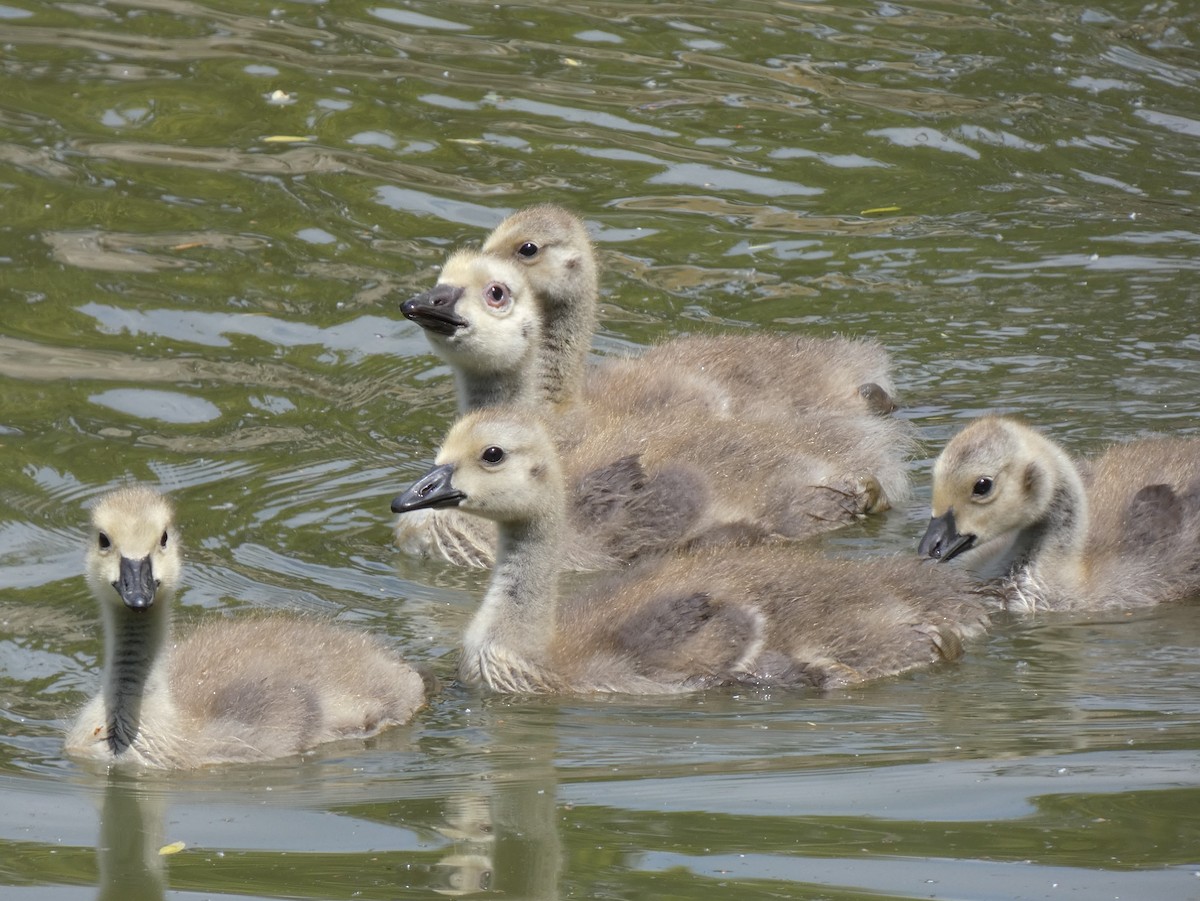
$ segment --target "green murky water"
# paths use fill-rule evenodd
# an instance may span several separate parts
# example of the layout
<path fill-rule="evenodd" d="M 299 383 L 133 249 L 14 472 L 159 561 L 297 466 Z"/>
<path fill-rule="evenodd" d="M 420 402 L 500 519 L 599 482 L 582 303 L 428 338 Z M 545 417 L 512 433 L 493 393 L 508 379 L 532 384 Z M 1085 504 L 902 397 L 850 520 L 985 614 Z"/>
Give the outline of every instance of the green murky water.
<path fill-rule="evenodd" d="M 1200 623 L 1189 606 L 1096 621 L 1007 623 L 959 666 L 831 695 L 718 693 L 684 698 L 508 702 L 450 688 L 410 727 L 296 760 L 168 777 L 106 777 L 61 758 L 61 730 L 98 681 L 97 615 L 79 577 L 86 502 L 130 476 L 166 486 L 181 504 L 190 564 L 182 620 L 240 607 L 319 611 L 378 632 L 445 675 L 484 578 L 400 558 L 389 548 L 390 496 L 422 470 L 454 410 L 450 383 L 396 303 L 428 285 L 449 247 L 479 238 L 513 208 L 547 199 L 585 214 L 605 263 L 601 353 L 703 328 L 873 335 L 892 349 L 904 401 L 928 448 L 914 464 L 919 502 L 829 541 L 841 551 L 912 550 L 921 532 L 930 458 L 963 419 L 984 410 L 1020 411 L 1082 452 L 1148 432 L 1197 433 L 1200 389 L 1200 14 L 1182 0 L 646 3 L 316 2 L 2 2 L 0 37 L 0 896 L 17 899 L 520 897 L 647 898 L 1192 898 L 1200 896 Z"/>

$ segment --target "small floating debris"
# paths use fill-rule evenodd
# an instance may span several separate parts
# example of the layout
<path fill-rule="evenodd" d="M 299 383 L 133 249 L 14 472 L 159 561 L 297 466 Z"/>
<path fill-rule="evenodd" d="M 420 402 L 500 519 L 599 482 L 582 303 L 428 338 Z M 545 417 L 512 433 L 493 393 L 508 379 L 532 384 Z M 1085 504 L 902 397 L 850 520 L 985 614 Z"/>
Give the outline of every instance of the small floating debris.
<path fill-rule="evenodd" d="M 860 215 L 869 215 L 885 213 L 899 212 L 902 207 L 896 206 L 885 206 L 881 207 L 878 207 L 861 210 Z"/>
<path fill-rule="evenodd" d="M 293 92 L 289 92 L 277 89 L 267 94 L 263 95 L 267 103 L 277 106 L 286 106 L 296 103 L 297 95 Z"/>
<path fill-rule="evenodd" d="M 273 135 L 260 138 L 265 143 L 310 143 L 316 140 L 316 136 Z"/>
<path fill-rule="evenodd" d="M 182 841 L 177 841 L 160 847 L 157 853 L 161 856 L 166 856 L 176 854 L 182 851 L 186 848 L 186 843 Z"/>

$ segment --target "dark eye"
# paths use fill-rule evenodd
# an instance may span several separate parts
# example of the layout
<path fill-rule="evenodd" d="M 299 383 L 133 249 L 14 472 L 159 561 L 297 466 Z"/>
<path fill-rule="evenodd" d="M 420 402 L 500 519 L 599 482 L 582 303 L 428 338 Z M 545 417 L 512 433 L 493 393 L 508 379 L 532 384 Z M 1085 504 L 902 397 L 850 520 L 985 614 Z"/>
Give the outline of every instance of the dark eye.
<path fill-rule="evenodd" d="M 537 255 L 540 249 L 537 243 L 531 242 L 524 242 L 517 250 L 517 254 L 523 258 L 530 259 Z"/>
<path fill-rule="evenodd" d="M 985 497 L 991 492 L 993 485 L 993 479 L 989 477 L 981 477 L 975 483 L 972 490 L 973 497 Z"/>
<path fill-rule="evenodd" d="M 497 446 L 489 446 L 482 451 L 481 459 L 488 464 L 499 464 L 505 457 L 505 453 L 503 449 Z"/>
<path fill-rule="evenodd" d="M 160 547 L 164 549 L 167 547 L 169 539 L 169 533 L 165 529 L 161 536 L 160 541 Z"/>
<path fill-rule="evenodd" d="M 503 285 L 499 283 L 490 283 L 484 290 L 484 295 L 485 303 L 490 307 L 498 309 L 507 305 L 509 297 L 508 289 Z"/>
<path fill-rule="evenodd" d="M 98 532 L 98 546 L 100 550 L 108 550 L 111 546 L 111 542 L 108 536 L 103 532 Z"/>

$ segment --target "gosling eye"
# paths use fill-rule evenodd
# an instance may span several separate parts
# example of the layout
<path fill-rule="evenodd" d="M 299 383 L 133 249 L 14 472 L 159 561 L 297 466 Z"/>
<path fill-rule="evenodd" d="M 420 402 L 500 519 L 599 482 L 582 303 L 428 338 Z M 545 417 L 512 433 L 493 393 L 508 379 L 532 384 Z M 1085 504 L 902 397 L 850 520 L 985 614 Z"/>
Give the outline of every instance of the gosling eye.
<path fill-rule="evenodd" d="M 506 286 L 497 282 L 492 282 L 485 287 L 483 293 L 484 301 L 489 308 L 500 310 L 506 308 L 511 303 L 511 294 Z"/>
<path fill-rule="evenodd" d="M 534 242 L 524 242 L 517 250 L 518 255 L 526 259 L 531 259 L 539 253 L 540 249 L 539 245 Z"/>
<path fill-rule="evenodd" d="M 485 463 L 493 465 L 498 464 L 503 461 L 506 455 L 504 450 L 500 447 L 496 446 L 489 446 L 482 451 L 481 458 Z"/>
<path fill-rule="evenodd" d="M 974 484 L 972 490 L 972 496 L 976 498 L 982 498 L 987 496 L 991 493 L 993 486 L 993 479 L 989 477 L 981 477 Z"/>
<path fill-rule="evenodd" d="M 98 549 L 105 552 L 111 548 L 111 541 L 107 535 L 102 531 L 98 533 Z"/>
<path fill-rule="evenodd" d="M 169 532 L 165 529 L 161 536 L 160 541 L 160 547 L 164 549 L 167 547 L 169 540 Z"/>

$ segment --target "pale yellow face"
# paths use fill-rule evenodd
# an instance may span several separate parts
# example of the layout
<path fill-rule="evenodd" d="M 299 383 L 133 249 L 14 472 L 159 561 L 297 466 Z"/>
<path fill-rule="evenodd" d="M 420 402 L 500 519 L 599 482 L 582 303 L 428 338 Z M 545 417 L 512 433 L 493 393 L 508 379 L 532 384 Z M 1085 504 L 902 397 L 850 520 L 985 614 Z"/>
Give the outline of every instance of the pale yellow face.
<path fill-rule="evenodd" d="M 522 522 L 554 514 L 563 502 L 562 477 L 554 443 L 535 414 L 514 408 L 498 408 L 477 411 L 459 420 L 447 436 L 437 457 L 437 464 L 453 466 L 452 486 L 466 496 L 458 506 L 462 509 L 501 522 Z"/>
<path fill-rule="evenodd" d="M 1044 457 L 1047 441 L 1035 431 L 1013 420 L 997 417 L 986 417 L 972 423 L 954 438 L 940 455 L 934 467 L 932 515 L 939 518 L 952 509 L 957 530 L 961 535 L 975 535 L 975 548 L 1005 537 L 1036 522 L 1044 513 L 1049 500 L 1049 488 Z"/>
<path fill-rule="evenodd" d="M 448 337 L 431 333 L 430 337 L 452 364 L 496 372 L 518 370 L 536 349 L 541 335 L 540 314 L 525 276 L 520 267 L 510 261 L 468 250 L 454 253 L 444 266 L 437 283 L 462 288 L 462 295 L 455 303 L 455 313 L 468 323 Z"/>
<path fill-rule="evenodd" d="M 482 248 L 485 253 L 516 262 L 525 272 L 532 288 L 540 298 L 561 298 L 566 295 L 589 297 L 594 294 L 596 286 L 596 267 L 590 240 L 583 222 L 576 216 L 563 208 L 551 205 L 539 205 L 521 210 L 508 217 L 489 235 Z"/>
<path fill-rule="evenodd" d="M 108 493 L 93 507 L 86 560 L 87 578 L 94 594 L 103 601 L 121 606 L 124 602 L 113 584 L 119 580 L 122 556 L 131 561 L 149 559 L 154 579 L 164 593 L 173 592 L 179 582 L 181 559 L 172 503 L 153 489 L 143 486 L 131 486 Z"/>

